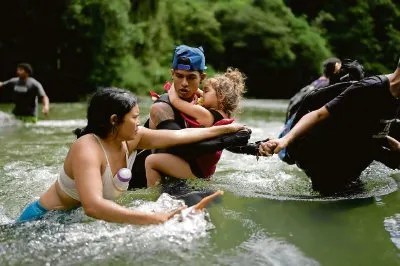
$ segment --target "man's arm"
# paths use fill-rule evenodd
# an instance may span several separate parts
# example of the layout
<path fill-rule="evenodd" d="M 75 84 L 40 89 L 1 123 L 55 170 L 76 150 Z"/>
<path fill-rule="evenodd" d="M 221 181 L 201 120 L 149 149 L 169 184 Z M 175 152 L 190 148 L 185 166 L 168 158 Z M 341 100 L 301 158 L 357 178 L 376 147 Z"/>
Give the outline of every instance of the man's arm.
<path fill-rule="evenodd" d="M 49 112 L 49 99 L 44 90 L 42 84 L 35 79 L 33 78 L 29 79 L 32 81 L 34 85 L 37 89 L 37 94 L 42 100 L 42 113 L 47 116 Z"/>
<path fill-rule="evenodd" d="M 301 118 L 297 124 L 290 130 L 288 134 L 281 138 L 277 139 L 270 140 L 266 142 L 261 143 L 259 150 L 260 154 L 267 156 L 273 153 L 277 154 L 280 151 L 285 148 L 294 141 L 308 132 L 316 125 L 321 122 L 328 118 L 330 114 L 327 108 L 324 105 L 324 107 L 309 113 Z"/>
<path fill-rule="evenodd" d="M 18 78 L 12 78 L 8 80 L 3 82 L 0 82 L 0 88 L 10 84 L 16 84 L 18 80 Z"/>
<path fill-rule="evenodd" d="M 47 116 L 49 112 L 49 99 L 46 95 L 42 97 L 42 113 Z"/>

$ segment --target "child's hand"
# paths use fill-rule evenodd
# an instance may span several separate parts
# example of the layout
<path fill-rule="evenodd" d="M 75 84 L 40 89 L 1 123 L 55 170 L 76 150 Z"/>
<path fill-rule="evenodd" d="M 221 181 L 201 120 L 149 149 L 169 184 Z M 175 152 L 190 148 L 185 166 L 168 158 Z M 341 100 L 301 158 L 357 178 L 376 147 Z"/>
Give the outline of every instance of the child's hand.
<path fill-rule="evenodd" d="M 204 100 L 204 98 L 203 97 L 199 97 L 197 100 L 196 104 L 201 105 L 199 106 L 203 106 Z"/>
<path fill-rule="evenodd" d="M 169 98 L 172 104 L 178 97 L 178 96 L 175 89 L 174 85 L 173 83 L 168 91 Z"/>
<path fill-rule="evenodd" d="M 196 92 L 196 94 L 198 97 L 202 97 L 203 95 L 203 91 L 202 90 L 198 88 Z"/>

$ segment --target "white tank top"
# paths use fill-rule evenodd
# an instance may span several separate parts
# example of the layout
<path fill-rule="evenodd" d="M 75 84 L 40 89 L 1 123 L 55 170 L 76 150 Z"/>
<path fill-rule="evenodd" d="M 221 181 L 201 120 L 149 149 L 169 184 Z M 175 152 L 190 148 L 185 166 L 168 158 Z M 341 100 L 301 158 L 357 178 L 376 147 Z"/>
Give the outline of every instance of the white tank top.
<path fill-rule="evenodd" d="M 96 138 L 100 145 L 105 155 L 107 163 L 105 170 L 102 175 L 103 189 L 103 198 L 110 200 L 114 200 L 119 197 L 122 191 L 116 188 L 113 182 L 113 178 L 110 165 L 108 158 L 107 153 L 102 144 L 100 138 L 93 134 L 92 135 Z M 60 170 L 60 174 L 58 178 L 58 182 L 61 189 L 64 192 L 69 196 L 74 199 L 80 201 L 79 195 L 76 187 L 75 180 L 71 178 L 66 174 L 63 165 Z M 128 148 L 126 144 L 126 163 L 128 169 L 132 169 L 133 164 L 135 160 L 137 152 L 135 149 L 128 158 Z"/>

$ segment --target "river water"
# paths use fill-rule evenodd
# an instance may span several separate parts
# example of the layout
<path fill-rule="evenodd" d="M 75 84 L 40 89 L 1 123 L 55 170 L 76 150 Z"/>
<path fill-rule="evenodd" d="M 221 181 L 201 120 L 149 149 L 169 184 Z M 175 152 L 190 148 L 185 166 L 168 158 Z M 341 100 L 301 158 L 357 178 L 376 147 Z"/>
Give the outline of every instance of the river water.
<path fill-rule="evenodd" d="M 11 105 L 0 105 L 0 149 L 0 265 L 201 265 L 400 265 L 400 194 L 398 190 L 400 172 L 391 170 L 378 163 L 373 164 L 363 172 L 362 178 L 367 192 L 348 198 L 322 198 L 311 190 L 310 182 L 303 172 L 295 166 L 283 163 L 277 157 L 261 158 L 257 161 L 255 157 L 224 152 L 216 173 L 211 182 L 201 181 L 192 182 L 193 186 L 225 190 L 222 200 L 210 206 L 206 213 L 196 215 L 189 219 L 173 219 L 163 225 L 137 226 L 108 223 L 87 217 L 80 208 L 67 214 L 53 213 L 42 220 L 19 225 L 12 225 L 14 220 L 26 204 L 36 199 L 56 179 L 69 145 L 75 140 L 71 130 L 85 124 L 86 103 L 67 104 L 53 104 L 50 116 L 42 119 L 36 124 L 21 124 L 6 113 L 11 110 Z M 282 126 L 286 101 L 246 100 L 243 105 L 244 112 L 238 116 L 238 122 L 246 124 L 253 130 L 251 141 L 258 140 L 277 135 Z M 127 192 L 118 203 L 130 208 L 137 208 L 147 211 L 170 209 L 182 203 L 155 189 L 143 189 Z M 146 119 L 150 102 L 145 99 L 140 102 L 142 122 Z"/>

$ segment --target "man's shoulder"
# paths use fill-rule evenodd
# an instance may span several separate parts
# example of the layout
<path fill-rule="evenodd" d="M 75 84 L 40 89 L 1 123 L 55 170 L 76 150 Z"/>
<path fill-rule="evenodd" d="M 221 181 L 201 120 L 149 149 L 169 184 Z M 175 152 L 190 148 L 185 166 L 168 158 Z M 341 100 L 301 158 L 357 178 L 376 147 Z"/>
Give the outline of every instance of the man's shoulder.
<path fill-rule="evenodd" d="M 363 79 L 359 82 L 361 83 L 365 86 L 375 86 L 384 85 L 389 83 L 389 81 L 386 75 L 373 75 L 375 76 L 370 76 Z"/>
<path fill-rule="evenodd" d="M 171 104 L 168 93 L 163 93 L 165 94 L 161 94 L 157 100 L 156 99 L 154 103 L 166 103 L 170 105 L 171 105 Z"/>
<path fill-rule="evenodd" d="M 32 77 L 28 77 L 27 79 L 27 83 L 29 83 L 33 85 L 39 87 L 37 86 L 42 86 L 41 83 L 34 78 Z"/>
<path fill-rule="evenodd" d="M 168 97 L 164 98 L 162 94 L 160 97 L 160 98 L 155 101 L 150 107 L 150 115 L 157 115 L 157 114 L 166 112 L 169 113 L 174 113 L 174 108 L 170 102 Z"/>

